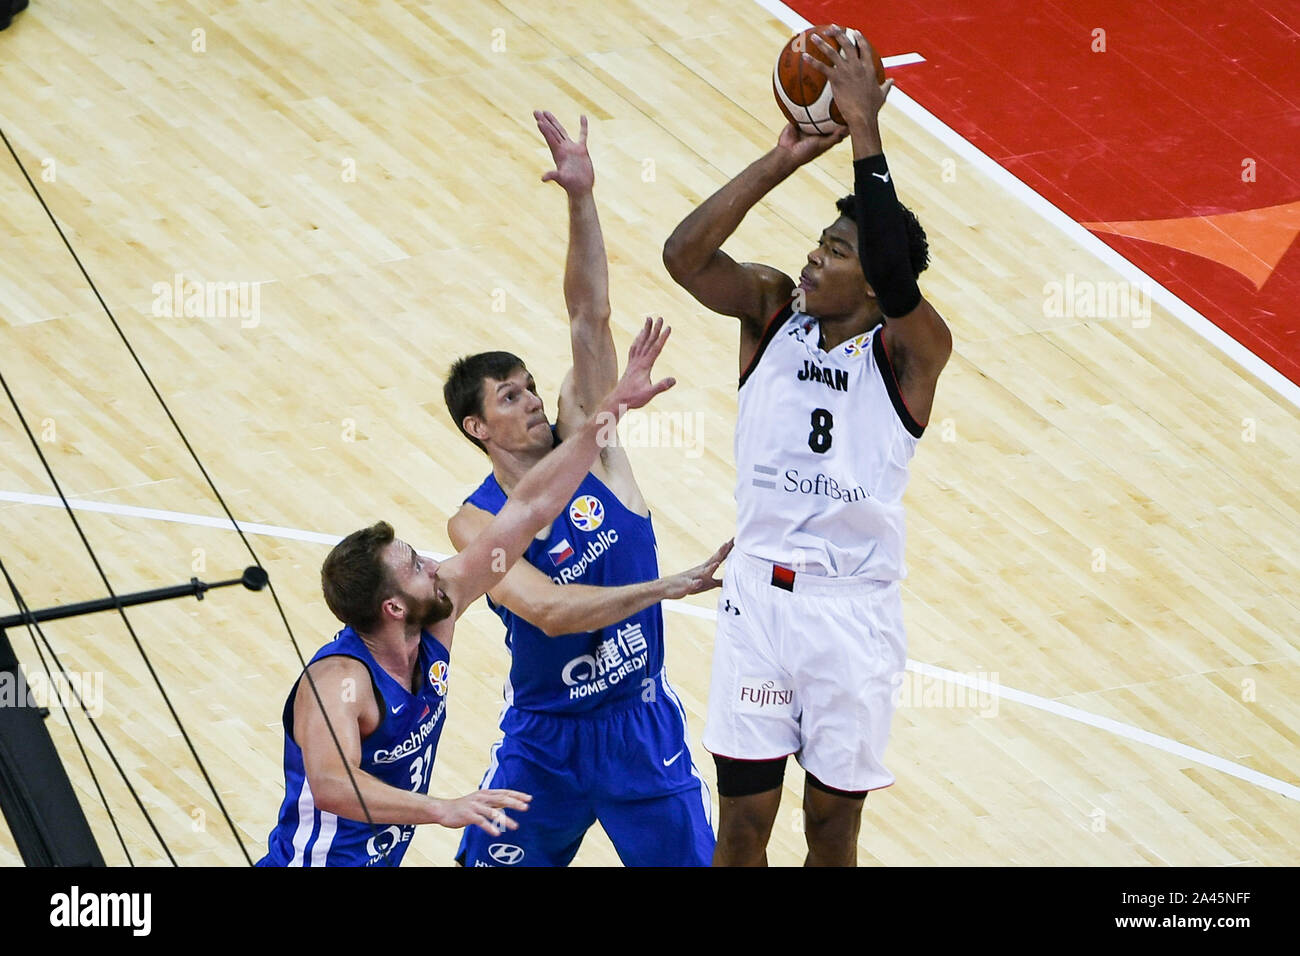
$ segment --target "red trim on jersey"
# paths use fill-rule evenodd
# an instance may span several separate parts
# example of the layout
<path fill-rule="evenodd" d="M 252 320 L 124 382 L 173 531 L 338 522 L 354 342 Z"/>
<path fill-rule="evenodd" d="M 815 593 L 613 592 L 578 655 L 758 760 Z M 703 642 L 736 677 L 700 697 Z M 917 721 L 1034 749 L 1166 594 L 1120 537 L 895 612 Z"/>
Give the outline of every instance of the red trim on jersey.
<path fill-rule="evenodd" d="M 882 349 L 884 350 L 886 361 L 888 362 L 890 374 L 895 377 L 895 382 L 897 385 L 897 380 L 892 367 L 892 360 L 890 359 L 887 342 L 884 333 L 885 324 L 882 323 L 879 333 Z M 899 394 L 900 399 L 910 415 L 912 414 L 900 389 Z M 928 423 L 917 422 L 923 429 Z M 914 421 L 916 421 L 915 416 L 912 416 Z"/>
<path fill-rule="evenodd" d="M 840 794 L 846 794 L 850 798 L 857 797 L 864 800 L 868 794 L 893 787 L 895 783 L 891 783 L 877 787 L 859 791 L 839 791 Z M 829 786 L 823 782 L 824 787 Z M 824 788 L 821 792 L 827 792 Z M 837 794 L 830 794 L 833 796 Z"/>
<path fill-rule="evenodd" d="M 794 755 L 797 751 L 769 758 L 744 758 L 734 757 L 718 752 L 709 750 L 705 748 L 711 755 L 722 758 L 739 762 L 764 763 L 787 759 L 789 757 Z"/>
<path fill-rule="evenodd" d="M 739 378 L 738 388 L 743 386 L 783 322 L 788 317 L 793 314 L 792 304 L 794 300 L 792 295 L 790 300 L 781 305 L 768 320 L 755 352 L 746 368 L 742 372 Z"/>
<path fill-rule="evenodd" d="M 885 327 L 882 323 L 873 337 L 873 345 L 882 379 L 892 403 L 904 426 L 913 437 L 920 438 L 926 425 L 916 421 L 901 394 L 888 352 L 884 334 Z"/>

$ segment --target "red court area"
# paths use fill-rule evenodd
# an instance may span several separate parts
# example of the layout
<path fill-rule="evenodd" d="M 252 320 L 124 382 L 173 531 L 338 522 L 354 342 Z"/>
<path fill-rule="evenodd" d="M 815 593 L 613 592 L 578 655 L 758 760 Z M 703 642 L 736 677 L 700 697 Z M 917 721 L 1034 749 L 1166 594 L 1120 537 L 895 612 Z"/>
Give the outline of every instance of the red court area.
<path fill-rule="evenodd" d="M 927 62 L 891 69 L 900 89 L 1292 381 L 1300 384 L 1300 118 L 1300 2 L 1176 0 L 1017 2 L 1002 0 L 905 0 L 869 5 L 853 0 L 797 0 L 790 5 L 813 23 L 836 22 L 861 28 L 884 57 L 917 51 Z"/>

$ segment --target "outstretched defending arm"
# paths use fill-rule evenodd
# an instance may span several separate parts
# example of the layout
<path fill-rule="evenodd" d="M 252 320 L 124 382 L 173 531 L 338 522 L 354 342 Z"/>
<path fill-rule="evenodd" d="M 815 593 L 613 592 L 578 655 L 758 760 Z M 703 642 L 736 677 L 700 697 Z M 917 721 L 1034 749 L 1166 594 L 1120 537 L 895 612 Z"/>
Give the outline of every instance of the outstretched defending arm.
<path fill-rule="evenodd" d="M 539 111 L 533 113 L 556 166 L 541 177 L 544 182 L 553 181 L 562 187 L 567 195 L 569 231 L 564 284 L 565 303 L 569 318 L 573 367 L 563 389 L 557 425 L 562 441 L 591 415 L 599 402 L 614 386 L 618 377 L 618 359 L 611 330 L 607 257 L 594 197 L 594 168 L 587 148 L 588 124 L 586 116 L 580 118 L 580 139 L 573 140 L 552 113 Z"/>
<path fill-rule="evenodd" d="M 592 465 L 602 445 L 612 441 L 618 420 L 628 409 L 639 408 L 676 383 L 672 377 L 652 384 L 649 374 L 670 333 L 660 318 L 653 323 L 648 319 L 630 348 L 627 368 L 622 378 L 583 426 L 528 471 L 486 530 L 464 551 L 444 561 L 440 571 L 457 616 L 496 584 L 527 548 L 533 537 L 559 515 Z"/>
<path fill-rule="evenodd" d="M 581 426 L 618 380 L 618 361 L 610 325 L 607 257 L 593 193 L 594 168 L 586 146 L 588 129 L 586 116 L 581 117 L 580 140 L 573 141 L 556 118 L 548 112 L 533 113 L 556 166 L 542 176 L 543 181 L 555 181 L 565 190 L 568 201 L 569 236 L 564 279 L 564 294 L 570 325 L 572 364 L 561 386 L 555 429 L 562 442 Z M 601 448 L 598 476 L 630 511 L 643 516 L 650 512 L 634 476 L 628 456 L 615 439 Z"/>
<path fill-rule="evenodd" d="M 805 53 L 804 62 L 828 76 L 835 100 L 852 136 L 860 256 L 864 272 L 887 320 L 882 334 L 903 399 L 918 422 L 925 423 L 931 412 L 937 379 L 952 352 L 952 337 L 947 325 L 919 290 L 909 257 L 904 215 L 883 152 L 877 117 L 894 82 L 876 83 L 872 66 L 874 53 L 864 36 L 852 41 L 842 28 L 834 25 L 829 31 L 838 49 L 814 34 L 811 41 L 831 57 L 829 66 Z"/>
<path fill-rule="evenodd" d="M 617 586 L 597 586 L 572 583 L 561 586 L 527 561 L 518 561 L 489 593 L 490 598 L 537 627 L 549 637 L 588 632 L 620 622 L 654 604 L 721 587 L 722 581 L 714 576 L 722 562 L 730 552 L 733 543 L 727 542 L 706 561 L 685 571 L 637 583 Z M 492 514 L 466 503 L 448 522 L 449 537 L 457 549 L 465 548 L 490 525 Z"/>

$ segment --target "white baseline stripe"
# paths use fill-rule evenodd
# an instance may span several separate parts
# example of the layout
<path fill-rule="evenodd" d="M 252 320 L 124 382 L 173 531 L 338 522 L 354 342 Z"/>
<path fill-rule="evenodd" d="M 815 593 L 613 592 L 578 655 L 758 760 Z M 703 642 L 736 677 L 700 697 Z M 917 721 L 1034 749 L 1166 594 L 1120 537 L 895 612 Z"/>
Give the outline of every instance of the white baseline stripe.
<path fill-rule="evenodd" d="M 814 25 L 779 0 L 754 0 L 758 5 L 769 12 L 776 18 L 787 25 L 793 31 L 798 32 Z"/>
<path fill-rule="evenodd" d="M 1294 800 L 1300 800 L 1300 787 L 1179 742 L 1039 696 L 993 684 L 988 681 L 908 659 L 907 670 L 942 680 L 1091 726 L 1222 772 Z M 118 515 L 233 530 L 228 519 L 99 502 L 91 502 L 69 499 L 74 508 Z M 260 535 L 332 545 L 344 537 L 270 525 L 240 525 L 246 531 Z M 0 491 L 0 500 L 62 509 L 62 503 L 57 497 Z M 679 601 L 664 601 L 667 610 L 699 618 L 716 620 L 716 611 Z M 442 561 L 445 557 L 434 552 L 420 551 Z"/>
<path fill-rule="evenodd" d="M 784 23 L 794 31 L 798 32 L 814 25 L 778 0 L 754 0 L 758 4 Z M 882 58 L 883 65 L 887 68 L 925 62 L 925 58 L 918 53 L 913 52 Z"/>
<path fill-rule="evenodd" d="M 925 58 L 917 52 L 906 53 L 882 58 L 883 65 L 887 68 L 925 62 Z"/>
<path fill-rule="evenodd" d="M 1113 249 L 1099 238 L 1052 204 L 896 87 L 888 102 L 920 125 L 969 163 L 1106 265 L 1132 282 L 1150 284 L 1151 298 L 1174 316 L 1288 401 L 1300 409 L 1300 386 L 1291 381 Z M 779 0 L 753 0 L 762 8 L 795 31 L 806 29 L 811 23 Z M 900 65 L 892 57 L 884 61 L 886 66 Z"/>
<path fill-rule="evenodd" d="M 103 513 L 161 521 L 216 528 L 234 531 L 234 526 L 227 518 L 177 512 L 69 498 L 68 504 L 76 511 Z M 344 535 L 331 535 L 283 527 L 251 523 L 241 523 L 240 528 L 247 533 L 331 545 L 338 543 Z M 63 508 L 63 502 L 58 497 L 16 492 L 0 491 L 0 501 Z"/>
<path fill-rule="evenodd" d="M 76 511 L 103 513 L 234 531 L 235 527 L 227 518 L 155 509 L 78 499 L 68 499 L 68 504 Z M 330 534 L 256 523 L 241 523 L 239 527 L 244 533 L 334 546 L 346 535 Z M 63 508 L 63 502 L 58 497 L 18 492 L 0 491 L 0 501 L 59 508 Z M 422 550 L 417 552 L 440 561 L 447 559 L 448 555 Z"/>
<path fill-rule="evenodd" d="M 909 660 L 906 668 L 916 673 L 966 687 L 981 693 L 1022 704 L 1091 726 L 1223 772 L 1294 800 L 1300 800 L 1300 788 L 1223 758 L 1132 726 L 1039 696 L 989 683 L 987 678 L 980 678 Z"/>

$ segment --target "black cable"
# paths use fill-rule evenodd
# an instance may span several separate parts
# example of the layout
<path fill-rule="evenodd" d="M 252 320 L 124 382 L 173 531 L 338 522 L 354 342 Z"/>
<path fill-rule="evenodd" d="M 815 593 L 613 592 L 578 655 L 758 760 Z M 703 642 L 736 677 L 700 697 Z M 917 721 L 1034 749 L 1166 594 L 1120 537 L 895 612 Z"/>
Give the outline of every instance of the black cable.
<path fill-rule="evenodd" d="M 1 370 L 0 385 L 8 397 L 22 426 L 38 455 L 41 462 L 81 540 L 121 618 L 181 734 L 229 825 L 250 865 L 251 861 L 217 792 L 150 660 L 125 612 L 78 520 L 27 423 Z"/>
<path fill-rule="evenodd" d="M 80 694 L 68 678 L 68 674 L 37 622 L 30 620 L 26 623 L 36 651 L 52 687 L 53 679 L 49 665 L 39 643 L 44 643 L 65 681 L 72 690 L 78 703 L 109 757 L 169 859 L 175 866 L 175 861 L 166 843 L 135 790 L 115 754 L 87 709 Z M 130 866 L 135 865 L 120 829 L 83 744 L 69 713 L 68 724 L 103 805 Z M 0 558 L 0 571 L 9 587 L 20 614 L 26 614 L 29 608 Z"/>
<path fill-rule="evenodd" d="M 169 407 L 107 304 L 77 254 L 3 130 L 0 127 L 0 138 L 4 143 L 24 177 L 76 264 L 147 383 L 198 469 L 257 566 L 262 569 L 262 564 L 245 533 L 238 523 Z M 365 821 L 370 827 L 375 838 L 375 845 L 379 849 L 379 831 L 360 792 L 359 786 L 344 754 L 341 743 L 325 709 L 315 682 L 308 669 L 306 660 L 303 655 L 273 584 L 268 581 L 268 587 L 274 604 L 288 633 L 304 675 L 307 679 L 327 727 L 336 747 L 365 817 Z M 251 860 L 212 784 L 202 763 L 191 744 L 190 749 L 221 810 L 238 842 L 246 860 L 251 865 Z M 381 849 L 387 864 L 392 865 L 392 861 L 387 850 Z M 136 639 L 137 647 L 144 657 L 144 650 Z M 145 661 L 152 675 L 153 670 L 146 657 Z M 72 512 L 64 497 L 64 503 L 71 516 Z M 181 731 L 188 745 L 189 739 L 181 727 Z M 108 583 L 101 570 L 101 577 L 108 588 Z M 116 596 L 109 587 L 109 593 L 116 601 Z M 53 481 L 53 476 L 47 465 L 46 469 Z M 131 633 L 134 640 L 136 635 L 132 629 Z M 159 690 L 166 696 L 158 682 Z M 173 717 L 180 723 L 173 710 Z M 27 428 L 25 419 L 22 424 Z M 63 498 L 61 489 L 58 494 Z M 42 454 L 41 459 L 44 465 L 44 458 Z M 167 706 L 171 709 L 170 700 Z M 29 438 L 32 433 L 28 430 Z M 126 619 L 123 613 L 124 623 Z"/>

